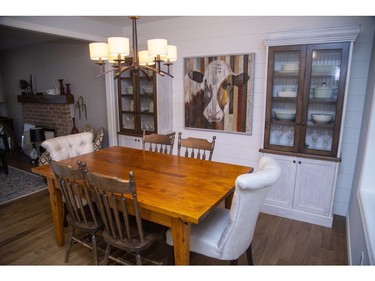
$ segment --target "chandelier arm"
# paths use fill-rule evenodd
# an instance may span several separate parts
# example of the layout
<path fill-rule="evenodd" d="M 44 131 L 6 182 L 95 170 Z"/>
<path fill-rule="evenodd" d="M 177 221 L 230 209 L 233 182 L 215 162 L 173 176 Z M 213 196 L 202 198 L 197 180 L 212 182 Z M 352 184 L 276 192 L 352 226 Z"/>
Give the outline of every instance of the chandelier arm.
<path fill-rule="evenodd" d="M 162 76 L 166 75 L 172 78 L 173 78 L 175 77 L 170 74 L 170 73 L 160 70 L 160 74 L 164 74 Z"/>
<path fill-rule="evenodd" d="M 97 78 L 107 73 L 118 70 L 116 69 L 110 69 L 112 70 L 108 70 L 101 73 L 96 76 L 96 78 Z"/>
<path fill-rule="evenodd" d="M 147 66 L 143 66 L 141 67 L 152 71 L 162 76 L 164 76 L 164 75 L 163 72 L 162 74 L 160 70 L 153 67 Z"/>
<path fill-rule="evenodd" d="M 117 71 L 115 76 L 114 78 L 116 79 L 124 72 L 130 69 L 134 68 L 134 67 L 132 64 L 131 66 L 127 66 L 122 68 L 123 69 L 114 69 Z"/>

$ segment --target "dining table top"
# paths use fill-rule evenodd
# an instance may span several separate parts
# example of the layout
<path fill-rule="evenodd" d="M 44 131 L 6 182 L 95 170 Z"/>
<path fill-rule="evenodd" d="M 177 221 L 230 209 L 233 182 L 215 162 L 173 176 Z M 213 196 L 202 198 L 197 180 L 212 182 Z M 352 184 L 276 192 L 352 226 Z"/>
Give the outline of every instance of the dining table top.
<path fill-rule="evenodd" d="M 125 179 L 128 178 L 129 171 L 133 171 L 137 190 L 137 195 L 140 206 L 145 209 L 172 217 L 178 218 L 186 222 L 197 224 L 214 208 L 233 191 L 236 178 L 242 174 L 252 172 L 253 167 L 195 159 L 179 156 L 146 151 L 118 146 L 113 146 L 101 150 L 60 161 L 75 167 L 77 160 L 86 162 L 89 171 Z M 55 177 L 49 165 L 32 168 L 34 173 L 50 178 Z"/>

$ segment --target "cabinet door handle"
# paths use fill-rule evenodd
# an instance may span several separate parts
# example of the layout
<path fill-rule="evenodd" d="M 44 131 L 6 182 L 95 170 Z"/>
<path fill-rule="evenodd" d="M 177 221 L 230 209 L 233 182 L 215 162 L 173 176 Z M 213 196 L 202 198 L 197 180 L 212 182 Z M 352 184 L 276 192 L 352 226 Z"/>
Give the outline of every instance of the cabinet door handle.
<path fill-rule="evenodd" d="M 299 164 L 301 164 L 301 161 L 298 161 Z"/>
<path fill-rule="evenodd" d="M 296 160 L 293 160 L 293 163 L 296 163 Z"/>

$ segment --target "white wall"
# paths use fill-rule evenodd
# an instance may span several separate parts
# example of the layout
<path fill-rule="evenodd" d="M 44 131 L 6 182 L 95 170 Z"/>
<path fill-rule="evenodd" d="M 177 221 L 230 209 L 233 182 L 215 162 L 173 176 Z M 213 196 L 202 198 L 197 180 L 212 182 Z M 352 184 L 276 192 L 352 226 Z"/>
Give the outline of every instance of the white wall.
<path fill-rule="evenodd" d="M 265 78 L 266 49 L 263 43 L 263 34 L 271 31 L 330 26 L 360 24 L 361 30 L 359 37 L 355 43 L 346 119 L 342 149 L 342 162 L 340 166 L 334 205 L 334 213 L 345 216 L 347 212 L 355 162 L 367 79 L 374 27 L 374 19 L 369 17 L 216 17 L 184 17 L 138 26 L 138 40 L 140 45 L 148 39 L 161 37 L 168 39 L 168 43 L 178 46 L 178 60 L 173 67 L 173 73 L 175 77 L 173 81 L 173 128 L 176 132 L 181 131 L 183 135 L 197 136 L 210 139 L 213 133 L 217 136 L 215 151 L 213 160 L 218 161 L 255 166 L 259 157 L 259 149 L 262 145 L 262 139 L 264 122 Z M 246 53 L 255 51 L 255 83 L 253 129 L 253 134 L 249 136 L 208 131 L 190 130 L 184 130 L 183 72 L 183 57 L 210 55 Z M 130 29 L 125 29 L 124 34 L 130 36 Z"/>
<path fill-rule="evenodd" d="M 97 79 L 96 76 L 99 72 L 99 67 L 92 63 L 89 59 L 89 51 L 87 42 L 67 39 L 62 39 L 37 45 L 0 52 L 0 68 L 2 71 L 6 107 L 8 117 L 12 118 L 14 123 L 15 131 L 19 141 L 23 132 L 23 126 L 22 105 L 17 100 L 17 95 L 21 95 L 21 91 L 18 85 L 18 80 L 23 79 L 29 81 L 29 75 L 33 74 L 33 87 L 35 92 L 43 92 L 55 86 L 59 87 L 58 79 L 64 79 L 64 83 L 70 83 L 71 93 L 73 94 L 76 102 L 81 95 L 87 107 L 87 120 L 82 114 L 81 119 L 76 111 L 76 125 L 79 130 L 86 124 L 90 124 L 96 128 L 103 127 L 107 131 L 106 99 L 105 92 L 105 87 L 103 79 Z M 103 144 L 107 147 L 108 141 L 106 137 Z"/>

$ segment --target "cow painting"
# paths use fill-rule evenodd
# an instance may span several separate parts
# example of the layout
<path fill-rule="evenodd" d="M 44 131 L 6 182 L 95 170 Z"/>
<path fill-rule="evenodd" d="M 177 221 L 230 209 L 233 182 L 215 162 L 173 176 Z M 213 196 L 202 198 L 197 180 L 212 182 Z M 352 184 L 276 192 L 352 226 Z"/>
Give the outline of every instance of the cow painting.
<path fill-rule="evenodd" d="M 204 129 L 210 129 L 227 131 L 248 133 L 250 125 L 247 119 L 251 104 L 253 87 L 249 80 L 253 81 L 253 69 L 251 68 L 253 60 L 253 55 L 249 60 L 249 55 L 243 55 L 240 60 L 237 56 L 230 56 L 211 58 L 185 59 L 185 75 L 184 80 L 185 90 L 185 127 L 190 127 Z"/>

